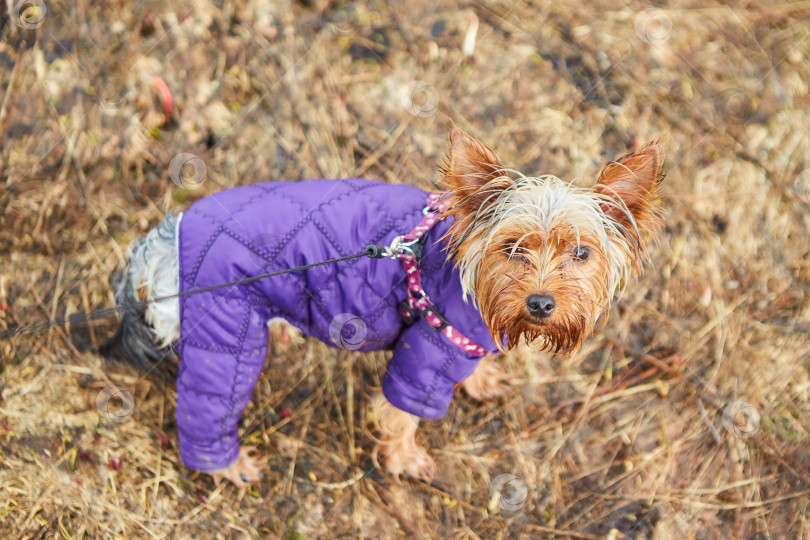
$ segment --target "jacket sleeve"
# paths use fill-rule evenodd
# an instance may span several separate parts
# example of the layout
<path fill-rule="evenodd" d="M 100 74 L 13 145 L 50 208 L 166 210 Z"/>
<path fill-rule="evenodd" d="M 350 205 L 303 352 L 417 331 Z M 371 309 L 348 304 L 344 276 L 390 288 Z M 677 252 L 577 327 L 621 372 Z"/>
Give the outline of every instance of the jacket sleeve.
<path fill-rule="evenodd" d="M 454 345 L 443 335 L 429 327 L 424 321 L 420 320 L 404 331 L 397 342 L 383 381 L 383 393 L 388 401 L 399 409 L 424 419 L 439 419 L 445 415 L 453 396 L 454 385 L 461 382 L 473 373 L 481 358 L 477 356 L 470 356 Z"/>
<path fill-rule="evenodd" d="M 237 424 L 248 404 L 265 362 L 267 349 L 267 337 L 266 319 L 252 306 L 238 287 L 189 296 L 181 302 L 180 372 L 178 377 L 176 417 L 179 436 L 181 458 L 186 466 L 198 470 L 214 470 L 226 467 L 237 458 L 239 449 Z"/>

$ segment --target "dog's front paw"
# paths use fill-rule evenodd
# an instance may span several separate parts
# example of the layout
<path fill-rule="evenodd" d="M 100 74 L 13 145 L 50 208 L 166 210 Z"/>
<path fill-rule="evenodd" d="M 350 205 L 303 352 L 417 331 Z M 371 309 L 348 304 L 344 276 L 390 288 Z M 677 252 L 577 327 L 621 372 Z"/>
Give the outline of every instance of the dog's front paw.
<path fill-rule="evenodd" d="M 394 447 L 383 445 L 377 445 L 374 450 L 375 457 L 378 452 L 386 455 L 382 462 L 382 469 L 398 478 L 403 475 L 430 483 L 435 475 L 435 463 L 424 448 L 415 443 L 401 444 Z"/>
<path fill-rule="evenodd" d="M 393 475 L 398 479 L 403 474 L 415 479 L 420 479 L 428 483 L 432 481 L 435 474 L 435 463 L 424 448 L 416 442 L 416 434 L 420 418 L 397 408 L 390 404 L 381 393 L 377 393 L 372 400 L 372 407 L 373 415 L 377 420 L 380 436 L 371 456 L 374 463 L 380 466 L 377 455 L 384 456 L 381 469 Z"/>
<path fill-rule="evenodd" d="M 226 468 L 211 471 L 207 471 L 213 478 L 217 486 L 222 479 L 226 478 L 239 487 L 244 487 L 253 482 L 259 481 L 264 476 L 261 470 L 263 467 L 262 459 L 255 447 L 247 446 L 249 447 L 241 447 L 237 459 Z"/>
<path fill-rule="evenodd" d="M 462 382 L 462 386 L 469 396 L 478 401 L 486 401 L 500 397 L 506 394 L 510 389 L 510 377 L 493 358 L 484 358 L 480 362 L 473 373 L 467 379 Z"/>

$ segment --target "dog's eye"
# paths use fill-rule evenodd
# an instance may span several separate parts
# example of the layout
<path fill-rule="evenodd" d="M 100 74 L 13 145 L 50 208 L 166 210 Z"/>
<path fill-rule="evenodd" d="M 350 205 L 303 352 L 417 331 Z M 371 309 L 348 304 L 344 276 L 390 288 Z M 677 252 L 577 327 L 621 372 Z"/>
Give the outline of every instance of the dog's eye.
<path fill-rule="evenodd" d="M 521 255 L 527 253 L 523 248 L 514 246 L 514 243 L 508 243 L 503 245 L 503 250 L 506 254 L 511 256 L 514 255 Z"/>
<path fill-rule="evenodd" d="M 526 264 L 530 264 L 529 259 L 525 256 L 528 252 L 523 248 L 519 247 L 515 247 L 515 243 L 508 243 L 503 245 L 503 249 L 504 253 L 510 258 L 517 258 L 522 262 Z"/>
<path fill-rule="evenodd" d="M 586 261 L 590 256 L 590 251 L 588 248 L 581 246 L 576 246 L 573 251 L 573 254 L 576 261 L 582 262 Z"/>

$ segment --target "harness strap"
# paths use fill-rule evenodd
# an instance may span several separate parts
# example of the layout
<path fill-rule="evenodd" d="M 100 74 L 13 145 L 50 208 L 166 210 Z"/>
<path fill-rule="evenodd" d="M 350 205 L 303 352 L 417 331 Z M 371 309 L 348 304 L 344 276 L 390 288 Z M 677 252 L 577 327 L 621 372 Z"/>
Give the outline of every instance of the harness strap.
<path fill-rule="evenodd" d="M 437 216 L 447 208 L 447 202 L 441 200 L 440 194 L 432 193 L 427 200 L 427 205 L 423 211 L 424 216 L 418 225 L 409 233 L 404 236 L 403 240 L 412 246 L 419 245 L 419 249 L 410 249 L 402 252 L 398 255 L 406 274 L 408 283 L 408 295 L 399 305 L 399 312 L 407 324 L 411 324 L 419 318 L 423 319 L 430 327 L 446 336 L 452 343 L 468 354 L 476 356 L 485 356 L 491 353 L 484 348 L 472 341 L 452 326 L 439 312 L 424 290 L 422 284 L 421 271 L 419 267 L 421 256 L 421 245 L 425 241 L 427 233 L 442 219 Z"/>

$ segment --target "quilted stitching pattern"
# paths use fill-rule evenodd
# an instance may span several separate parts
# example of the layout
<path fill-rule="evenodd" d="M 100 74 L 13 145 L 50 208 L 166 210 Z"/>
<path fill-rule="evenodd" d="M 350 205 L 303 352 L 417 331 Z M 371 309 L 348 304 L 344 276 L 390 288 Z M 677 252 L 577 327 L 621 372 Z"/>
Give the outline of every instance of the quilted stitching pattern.
<path fill-rule="evenodd" d="M 306 333 L 332 345 L 328 328 L 336 316 L 347 312 L 363 319 L 368 333 L 359 351 L 395 348 L 383 390 L 393 405 L 428 419 L 444 416 L 455 384 L 473 372 L 479 358 L 470 358 L 422 322 L 405 329 L 395 307 L 406 295 L 405 276 L 399 261 L 359 259 L 257 281 L 250 284 L 181 298 L 180 374 L 178 381 L 177 420 L 182 461 L 191 468 L 209 470 L 227 466 L 238 455 L 238 421 L 248 403 L 264 363 L 267 350 L 266 320 L 280 315 Z M 420 220 L 427 193 L 409 186 L 391 185 L 360 179 L 265 183 L 226 190 L 197 202 L 183 215 L 179 235 L 181 291 L 293 267 L 360 252 L 368 243 L 389 244 L 395 236 L 409 232 Z M 494 347 L 477 311 L 462 301 L 459 278 L 436 241 L 446 230 L 447 223 L 441 223 L 430 233 L 422 264 L 424 285 L 438 308 L 464 334 L 494 351 Z"/>

